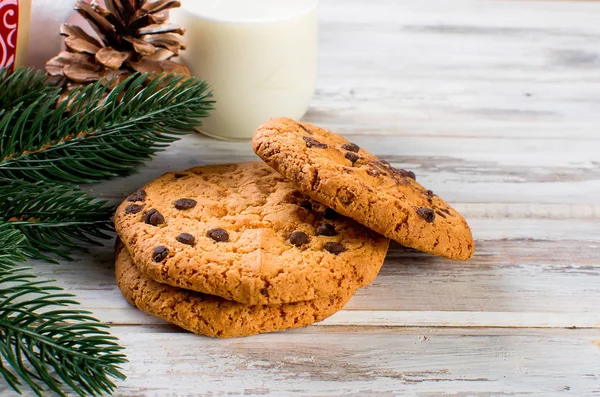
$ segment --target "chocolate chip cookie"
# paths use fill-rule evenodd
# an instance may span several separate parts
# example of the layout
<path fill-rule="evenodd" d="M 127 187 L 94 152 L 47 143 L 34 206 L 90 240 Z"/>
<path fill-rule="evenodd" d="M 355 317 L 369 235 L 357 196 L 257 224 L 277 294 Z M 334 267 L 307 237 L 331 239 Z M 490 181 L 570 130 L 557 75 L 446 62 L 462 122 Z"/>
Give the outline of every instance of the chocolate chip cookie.
<path fill-rule="evenodd" d="M 167 173 L 134 193 L 119 206 L 115 215 L 116 231 L 143 274 L 158 282 L 217 296 L 246 304 L 277 304 L 310 300 L 345 294 L 369 283 L 375 278 L 384 260 L 390 240 L 348 218 L 340 215 L 297 190 L 295 186 L 261 161 L 247 163 L 197 167 L 183 172 Z"/>
<path fill-rule="evenodd" d="M 306 123 L 300 123 L 290 119 L 282 118 L 268 121 L 258 128 L 253 138 L 253 145 L 255 153 L 286 178 L 296 183 L 301 191 L 318 201 L 330 207 L 338 213 L 354 219 L 372 229 L 404 245 L 429 253 L 453 259 L 465 260 L 470 258 L 474 251 L 474 244 L 469 226 L 461 215 L 433 192 L 417 183 L 415 174 L 411 171 L 395 168 L 353 143 L 334 133 Z"/>
<path fill-rule="evenodd" d="M 116 276 L 119 288 L 130 303 L 143 311 L 177 325 L 192 332 L 214 337 L 237 337 L 301 327 L 320 321 L 330 316 L 342 308 L 352 295 L 350 290 L 340 291 L 340 294 L 310 301 L 273 305 L 245 305 L 218 297 L 182 289 L 159 283 L 142 274 L 136 266 L 128 252 L 121 244 L 117 244 L 115 266 Z"/>

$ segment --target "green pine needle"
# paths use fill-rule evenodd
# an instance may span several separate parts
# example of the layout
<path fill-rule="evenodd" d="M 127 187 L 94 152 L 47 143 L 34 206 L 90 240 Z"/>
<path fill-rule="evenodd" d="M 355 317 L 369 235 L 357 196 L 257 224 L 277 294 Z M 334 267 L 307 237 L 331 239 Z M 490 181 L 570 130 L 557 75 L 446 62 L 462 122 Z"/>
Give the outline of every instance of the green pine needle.
<path fill-rule="evenodd" d="M 62 396 L 69 390 L 81 395 L 97 396 L 115 391 L 114 379 L 125 379 L 118 366 L 127 360 L 115 338 L 108 333 L 108 327 L 91 317 L 89 312 L 73 308 L 77 303 L 60 288 L 40 280 L 19 265 L 28 257 L 52 260 L 48 253 L 68 258 L 70 252 L 110 236 L 112 207 L 67 183 L 89 183 L 131 173 L 137 166 L 180 136 L 193 131 L 213 105 L 207 84 L 200 80 L 174 75 L 134 75 L 110 90 L 104 81 L 73 90 L 61 103 L 62 87 L 52 82 L 43 74 L 27 69 L 18 69 L 13 73 L 0 69 L 0 374 L 16 392 L 28 387 L 40 396 L 49 389 Z"/>
<path fill-rule="evenodd" d="M 0 270 L 5 270 L 14 266 L 18 263 L 24 261 L 24 257 L 20 249 L 20 244 L 25 240 L 25 236 L 10 224 L 0 222 Z"/>
<path fill-rule="evenodd" d="M 200 125 L 200 119 L 207 116 L 213 102 L 206 83 L 195 78 L 188 78 L 178 75 L 159 75 L 148 81 L 149 75 L 135 74 L 109 91 L 102 81 L 73 91 L 66 100 L 55 107 L 61 92 L 57 90 L 29 104 L 23 103 L 11 109 L 7 109 L 0 117 L 0 176 L 23 179 L 28 181 L 51 180 L 78 183 L 91 183 L 116 176 L 129 174 L 135 167 L 181 135 L 192 132 L 194 127 Z"/>
<path fill-rule="evenodd" d="M 127 361 L 116 339 L 107 332 L 108 326 L 102 324 L 86 311 L 72 307 L 79 304 L 72 300 L 72 295 L 64 293 L 62 289 L 51 285 L 51 281 L 39 281 L 35 275 L 28 273 L 26 268 L 15 268 L 14 264 L 22 260 L 17 247 L 24 237 L 9 224 L 0 224 L 0 373 L 8 384 L 18 393 L 26 385 L 40 397 L 47 389 L 66 397 L 65 386 L 81 396 L 89 395 L 96 396 L 113 392 L 116 387 L 112 379 L 125 379 L 118 366 Z"/>
<path fill-rule="evenodd" d="M 0 69 L 0 110 L 12 108 L 20 104 L 25 107 L 30 105 L 41 97 L 57 91 L 58 87 L 49 83 L 49 79 L 47 75 L 40 71 L 35 71 L 31 69 L 18 68 L 12 74 L 6 69 Z"/>
<path fill-rule="evenodd" d="M 64 293 L 62 288 L 51 285 L 51 281 L 41 281 L 26 268 L 15 267 L 24 260 L 21 247 L 27 238 L 10 223 L 0 223 L 0 373 L 9 386 L 19 393 L 27 386 L 38 396 L 42 396 L 47 389 L 65 397 L 68 388 L 81 396 L 99 396 L 105 393 L 112 393 L 116 386 L 112 379 L 126 379 L 120 371 L 120 364 L 127 361 L 115 337 L 110 336 L 107 326 L 90 316 L 90 312 L 73 308 L 79 304 L 72 299 L 73 295 Z"/>
<path fill-rule="evenodd" d="M 86 251 L 85 246 L 81 243 L 99 245 L 98 240 L 112 238 L 107 232 L 113 231 L 113 226 L 110 218 L 114 211 L 114 207 L 109 205 L 105 201 L 99 200 L 76 188 L 65 184 L 46 182 L 31 183 L 18 180 L 4 179 L 0 177 L 0 221 L 9 222 L 26 237 L 21 247 L 26 254 L 33 258 L 55 261 L 43 252 L 49 252 L 68 259 L 70 250 Z"/>

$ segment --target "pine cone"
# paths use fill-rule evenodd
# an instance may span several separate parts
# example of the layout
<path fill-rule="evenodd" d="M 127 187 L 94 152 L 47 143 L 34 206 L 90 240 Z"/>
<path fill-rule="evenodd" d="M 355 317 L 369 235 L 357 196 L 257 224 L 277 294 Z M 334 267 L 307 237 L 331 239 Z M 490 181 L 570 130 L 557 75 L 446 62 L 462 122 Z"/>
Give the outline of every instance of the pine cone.
<path fill-rule="evenodd" d="M 135 72 L 146 72 L 157 73 L 166 72 L 190 75 L 189 70 L 183 65 L 170 60 L 185 48 L 181 40 L 184 30 L 178 26 L 166 23 L 165 11 L 181 5 L 179 1 L 171 0 L 150 1 L 146 0 L 105 0 L 106 9 L 96 2 L 77 1 L 74 8 L 79 14 L 83 16 L 96 33 L 98 38 L 93 37 L 77 26 L 65 24 L 61 27 L 61 35 L 65 36 L 65 43 L 67 50 L 47 62 L 46 69 L 51 76 L 65 76 L 71 89 L 74 85 L 83 85 L 98 81 L 104 77 L 110 79 L 115 78 L 113 86 Z"/>

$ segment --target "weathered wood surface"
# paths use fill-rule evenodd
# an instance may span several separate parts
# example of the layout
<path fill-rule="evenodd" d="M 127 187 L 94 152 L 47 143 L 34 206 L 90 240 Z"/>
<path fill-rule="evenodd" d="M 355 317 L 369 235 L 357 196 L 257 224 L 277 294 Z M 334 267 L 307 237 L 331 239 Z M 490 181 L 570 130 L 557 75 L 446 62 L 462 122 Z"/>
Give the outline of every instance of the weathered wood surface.
<path fill-rule="evenodd" d="M 393 164 L 415 170 L 418 180 L 449 201 L 468 218 L 478 245 L 474 259 L 465 263 L 440 260 L 393 244 L 380 275 L 372 285 L 358 292 L 343 310 L 322 323 L 302 330 L 231 340 L 216 340 L 190 335 L 130 307 L 115 286 L 110 245 L 58 265 L 34 263 L 34 271 L 64 286 L 101 320 L 114 324 L 114 332 L 128 348 L 130 363 L 124 367 L 130 379 L 120 384 L 119 396 L 279 395 L 413 395 L 426 396 L 569 395 L 585 396 L 600 393 L 600 46 L 600 1 L 379 0 L 321 0 L 320 69 L 317 93 L 305 120 L 337 130 Z M 229 143 L 193 136 L 175 144 L 133 176 L 90 187 L 115 203 L 140 185 L 165 172 L 198 165 L 256 159 L 248 143 Z M 0 396 L 12 394 L 1 384 Z"/>
<path fill-rule="evenodd" d="M 568 396 L 588 396 L 600 392 L 600 348 L 595 344 L 599 333 L 586 330 L 537 330 L 517 332 L 511 330 L 447 329 L 424 328 L 396 329 L 358 327 L 314 327 L 298 331 L 230 340 L 201 339 L 166 327 L 151 328 L 140 334 L 138 327 L 119 327 L 115 331 L 125 344 L 136 346 L 128 351 L 133 362 L 126 368 L 131 379 L 120 387 L 117 396 L 180 396 L 253 395 L 368 396 L 372 395 L 465 396 L 551 396 L 564 394 Z"/>
<path fill-rule="evenodd" d="M 600 243 L 571 240 L 500 240 L 479 241 L 476 256 L 470 262 L 453 262 L 419 253 L 394 244 L 391 249 L 381 272 L 373 284 L 357 293 L 344 310 L 326 321 L 328 325 L 350 324 L 361 325 L 376 324 L 390 326 L 436 326 L 587 327 L 600 327 L 600 263 L 598 252 Z M 162 321 L 139 312 L 124 300 L 115 284 L 112 268 L 112 253 L 110 249 L 99 249 L 94 251 L 93 262 L 88 255 L 78 255 L 76 261 L 57 265 L 38 263 L 35 269 L 41 277 L 57 279 L 58 284 L 77 296 L 81 303 L 103 321 L 118 324 L 162 324 Z M 513 228 L 520 228 L 519 222 Z"/>
<path fill-rule="evenodd" d="M 363 132 L 384 135 L 452 137 L 513 138 L 513 148 L 524 147 L 523 138 L 558 139 L 565 142 L 577 140 L 598 140 L 600 87 L 598 42 L 600 38 L 600 24 L 598 20 L 598 2 L 565 1 L 415 0 L 404 1 L 390 0 L 322 0 L 320 71 L 317 93 L 309 118 L 347 132 Z"/>
<path fill-rule="evenodd" d="M 355 135 L 350 139 L 396 165 L 414 170 L 419 181 L 458 207 L 475 203 L 493 204 L 488 211 L 500 211 L 498 204 L 522 205 L 516 215 L 527 210 L 523 205 L 528 203 L 533 215 L 543 215 L 545 211 L 558 216 L 562 212 L 568 216 L 600 218 L 600 140 L 572 140 L 566 132 L 564 139 L 526 139 L 433 137 Z M 133 187 L 158 176 L 167 171 L 188 168 L 200 164 L 258 160 L 248 142 L 236 143 L 217 141 L 200 137 L 188 137 L 181 142 L 176 143 L 137 175 L 128 178 L 111 181 L 94 189 L 111 197 L 120 198 L 129 193 Z M 600 131 L 590 131 L 590 136 L 600 136 Z M 596 108 L 600 109 L 600 97 Z M 543 205 L 538 209 L 534 208 L 539 204 Z"/>

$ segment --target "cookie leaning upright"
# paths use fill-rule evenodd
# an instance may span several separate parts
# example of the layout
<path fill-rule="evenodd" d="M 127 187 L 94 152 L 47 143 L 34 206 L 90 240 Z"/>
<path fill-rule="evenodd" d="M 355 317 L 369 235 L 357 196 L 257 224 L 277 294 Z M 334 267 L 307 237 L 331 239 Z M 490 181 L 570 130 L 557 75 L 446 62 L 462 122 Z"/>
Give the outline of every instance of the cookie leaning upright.
<path fill-rule="evenodd" d="M 470 229 L 463 217 L 439 197 L 416 182 L 414 172 L 395 169 L 372 154 L 332 132 L 304 123 L 285 118 L 269 120 L 259 127 L 252 140 L 255 153 L 287 179 L 297 183 L 301 191 L 318 201 L 378 232 L 404 245 L 429 253 L 453 259 L 465 260 L 473 256 L 474 244 Z"/>
<path fill-rule="evenodd" d="M 244 163 L 198 167 L 185 171 L 165 174 L 127 198 L 117 209 L 115 215 L 116 231 L 142 273 L 158 282 L 217 296 L 247 304 L 278 304 L 344 295 L 370 283 L 376 276 L 384 260 L 390 240 L 341 215 L 332 220 L 325 206 L 311 200 L 262 161 Z"/>

